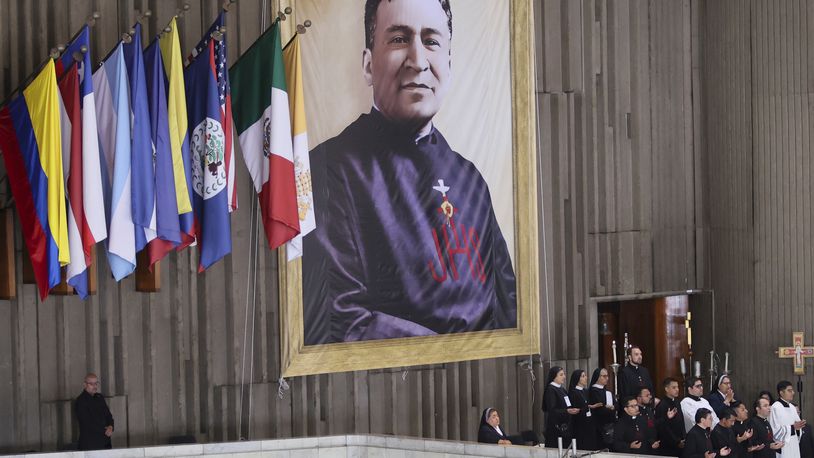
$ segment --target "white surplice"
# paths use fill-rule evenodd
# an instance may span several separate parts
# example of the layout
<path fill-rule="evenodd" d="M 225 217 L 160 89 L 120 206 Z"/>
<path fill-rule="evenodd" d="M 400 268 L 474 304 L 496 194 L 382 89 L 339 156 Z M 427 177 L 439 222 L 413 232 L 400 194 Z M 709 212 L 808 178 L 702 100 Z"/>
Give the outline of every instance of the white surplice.
<path fill-rule="evenodd" d="M 687 395 L 680 403 L 684 418 L 685 432 L 688 432 L 696 424 L 695 417 L 696 412 L 701 408 L 705 408 L 711 411 L 712 423 L 710 430 L 714 429 L 719 422 L 719 419 L 711 405 L 709 404 L 708 400 L 702 397 L 697 398 Z"/>
<path fill-rule="evenodd" d="M 794 430 L 793 424 L 801 420 L 794 405 L 778 399 L 772 405 L 769 420 L 775 440 L 784 442 L 784 446 L 779 451 L 779 458 L 800 458 L 800 437 L 802 434 L 802 430 L 798 432 Z"/>

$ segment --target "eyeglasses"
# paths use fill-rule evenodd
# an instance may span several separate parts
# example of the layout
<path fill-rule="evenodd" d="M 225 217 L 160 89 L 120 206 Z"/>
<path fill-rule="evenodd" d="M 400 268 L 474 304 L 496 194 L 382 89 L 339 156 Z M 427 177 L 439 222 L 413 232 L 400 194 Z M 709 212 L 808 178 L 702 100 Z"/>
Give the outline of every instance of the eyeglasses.
<path fill-rule="evenodd" d="M 637 404 L 631 404 L 633 405 L 628 405 L 624 407 L 626 408 L 637 408 L 640 406 Z"/>
<path fill-rule="evenodd" d="M 691 387 L 695 388 L 702 388 L 703 386 L 703 384 L 696 384 Z"/>

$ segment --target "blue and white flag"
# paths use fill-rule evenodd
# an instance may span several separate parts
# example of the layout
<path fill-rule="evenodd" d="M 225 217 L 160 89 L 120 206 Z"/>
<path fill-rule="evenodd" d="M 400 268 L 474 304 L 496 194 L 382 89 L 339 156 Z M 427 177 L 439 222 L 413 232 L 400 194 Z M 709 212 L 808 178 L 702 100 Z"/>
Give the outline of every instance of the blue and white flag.
<path fill-rule="evenodd" d="M 138 253 L 152 240 L 156 237 L 156 215 L 155 176 L 152 143 L 150 132 L 150 121 L 147 96 L 147 90 L 141 40 L 141 24 L 136 22 L 130 43 L 124 43 L 123 48 L 125 63 L 127 69 L 130 92 L 131 132 L 131 158 L 132 218 L 135 225 L 135 249 Z"/>
<path fill-rule="evenodd" d="M 107 241 L 108 261 L 114 278 L 119 281 L 132 273 L 136 265 L 135 232 L 132 217 L 131 190 L 131 119 L 127 75 L 121 42 L 103 64 L 93 75 L 93 83 L 96 90 L 96 111 L 99 135 L 99 145 L 104 163 L 103 181 L 105 189 L 105 202 L 108 218 L 108 237 Z"/>

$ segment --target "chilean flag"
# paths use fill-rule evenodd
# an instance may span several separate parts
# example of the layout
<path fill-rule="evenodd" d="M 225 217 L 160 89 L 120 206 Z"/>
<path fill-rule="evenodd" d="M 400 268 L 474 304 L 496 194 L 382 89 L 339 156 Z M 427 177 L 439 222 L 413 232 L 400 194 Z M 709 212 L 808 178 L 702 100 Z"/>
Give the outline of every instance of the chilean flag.
<path fill-rule="evenodd" d="M 82 230 L 87 228 L 84 213 L 82 181 L 83 176 L 82 159 L 82 130 L 79 83 L 77 65 L 72 65 L 62 76 L 58 83 L 60 94 L 60 115 L 62 139 L 63 169 L 63 176 L 67 199 L 68 242 L 71 255 L 71 262 L 66 269 L 66 277 L 68 284 L 72 286 L 83 300 L 88 296 L 87 268 L 91 261 L 90 250 L 85 251 L 84 247 Z M 87 230 L 87 236 L 91 235 Z"/>
<path fill-rule="evenodd" d="M 189 118 L 189 131 L 193 197 L 193 207 L 199 251 L 199 272 L 201 272 L 231 252 L 231 235 L 225 153 L 226 136 L 224 129 L 218 94 L 217 70 L 215 65 L 214 48 L 214 40 L 210 40 L 205 52 L 198 55 L 185 70 L 185 85 L 187 89 L 187 110 Z"/>
<path fill-rule="evenodd" d="M 67 46 L 61 58 L 55 62 L 57 78 L 62 77 L 69 68 L 75 67 L 79 90 L 79 110 L 81 114 L 80 119 L 72 119 L 72 130 L 78 133 L 81 139 L 80 148 L 71 151 L 70 173 L 66 178 L 66 186 L 69 196 L 69 209 L 80 235 L 84 254 L 83 261 L 72 257 L 72 262 L 67 269 L 67 281 L 77 292 L 83 298 L 87 297 L 88 279 L 87 267 L 91 262 L 91 249 L 97 243 L 107 239 L 106 217 L 104 205 L 100 205 L 104 198 L 100 162 L 94 89 L 91 74 L 92 65 L 91 60 L 89 30 L 88 26 L 84 26 Z"/>

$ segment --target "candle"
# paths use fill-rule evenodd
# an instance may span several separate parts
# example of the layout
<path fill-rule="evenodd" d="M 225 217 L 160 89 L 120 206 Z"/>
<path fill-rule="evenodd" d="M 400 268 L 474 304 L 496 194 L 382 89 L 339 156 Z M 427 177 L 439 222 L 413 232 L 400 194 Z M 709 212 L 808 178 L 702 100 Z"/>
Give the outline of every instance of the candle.
<path fill-rule="evenodd" d="M 689 328 L 687 330 L 687 339 L 688 347 L 692 347 L 692 330 L 693 329 Z"/>
<path fill-rule="evenodd" d="M 562 437 L 558 437 L 558 445 L 559 455 L 562 456 L 563 444 Z"/>
<path fill-rule="evenodd" d="M 680 371 L 682 375 L 685 375 L 686 373 L 686 365 L 685 360 L 686 359 L 682 358 L 680 360 Z"/>
<path fill-rule="evenodd" d="M 728 367 L 728 362 L 729 356 L 728 352 L 725 352 L 725 364 L 724 373 L 728 373 L 729 372 Z"/>
<path fill-rule="evenodd" d="M 572 445 L 573 457 L 577 457 L 577 448 L 576 439 L 572 439 Z"/>
<path fill-rule="evenodd" d="M 696 361 L 695 364 L 695 375 L 696 377 L 700 377 L 701 373 L 701 365 L 700 361 Z"/>
<path fill-rule="evenodd" d="M 617 364 L 617 351 L 616 342 L 614 339 L 612 342 L 613 364 Z"/>

